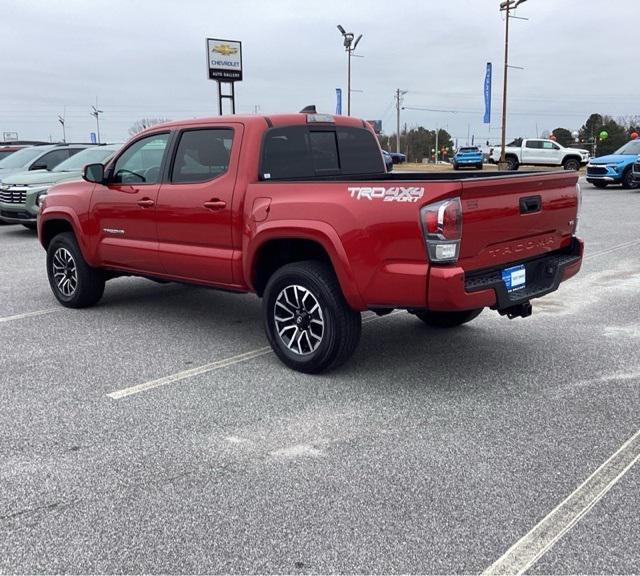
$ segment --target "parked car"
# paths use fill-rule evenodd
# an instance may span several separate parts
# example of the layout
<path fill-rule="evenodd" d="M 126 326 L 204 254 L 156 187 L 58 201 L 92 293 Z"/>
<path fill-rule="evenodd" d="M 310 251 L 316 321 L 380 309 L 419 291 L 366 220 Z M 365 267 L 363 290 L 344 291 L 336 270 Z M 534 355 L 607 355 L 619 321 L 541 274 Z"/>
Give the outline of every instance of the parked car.
<path fill-rule="evenodd" d="M 632 174 L 633 180 L 636 185 L 636 187 L 640 186 L 640 156 L 638 156 L 634 162 L 632 169 Z"/>
<path fill-rule="evenodd" d="M 17 151 L 27 147 L 27 145 L 20 145 L 0 144 L 0 161 Z"/>
<path fill-rule="evenodd" d="M 390 152 L 386 151 L 391 157 L 394 164 L 398 164 L 406 162 L 406 155 L 398 152 Z"/>
<path fill-rule="evenodd" d="M 483 152 L 476 146 L 472 146 L 468 147 L 461 147 L 453 157 L 452 161 L 453 169 L 457 170 L 461 167 L 470 167 L 479 169 L 483 169 Z"/>
<path fill-rule="evenodd" d="M 564 147 L 552 140 L 542 139 L 518 139 L 505 147 L 505 160 L 509 170 L 518 170 L 520 165 L 543 166 L 561 166 L 566 170 L 578 170 L 589 161 L 590 155 L 588 150 Z M 491 148 L 490 155 L 491 162 L 499 163 L 501 155 L 501 147 Z"/>
<path fill-rule="evenodd" d="M 391 172 L 393 169 L 393 161 L 392 157 L 390 153 L 384 150 L 380 151 L 382 152 L 383 157 L 387 172 Z"/>
<path fill-rule="evenodd" d="M 639 184 L 634 180 L 633 173 L 633 166 L 640 152 L 640 141 L 634 140 L 628 142 L 611 155 L 592 158 L 587 166 L 586 180 L 590 183 L 599 188 L 604 188 L 610 184 L 621 184 L 623 188 L 636 188 Z"/>
<path fill-rule="evenodd" d="M 43 170 L 34 170 L 16 173 L 4 178 L 0 184 L 0 219 L 8 223 L 18 223 L 35 230 L 39 202 L 47 193 L 49 188 L 57 183 L 81 178 L 82 169 L 85 165 L 98 162 L 105 163 L 121 145 L 100 145 L 82 150 L 56 166 L 51 171 Z"/>
<path fill-rule="evenodd" d="M 12 174 L 29 170 L 50 170 L 65 160 L 89 146 L 85 144 L 55 144 L 51 145 L 40 145 L 27 147 L 15 152 L 9 156 L 0 161 L 0 181 L 4 179 Z"/>
<path fill-rule="evenodd" d="M 253 292 L 263 298 L 263 319 L 268 340 L 280 361 L 301 372 L 316 373 L 342 364 L 353 354 L 360 336 L 362 310 L 385 314 L 396 308 L 405 309 L 430 326 L 451 327 L 471 321 L 487 306 L 510 318 L 530 316 L 531 300 L 556 290 L 560 283 L 579 272 L 584 244 L 575 236 L 578 219 L 579 192 L 577 172 L 506 175 L 483 172 L 464 173 L 453 179 L 449 173 L 386 173 L 377 137 L 369 126 L 357 118 L 302 113 L 270 116 L 235 116 L 167 123 L 150 128 L 135 136 L 109 163 L 84 166 L 84 181 L 59 183 L 44 197 L 38 219 L 38 238 L 47 252 L 47 273 L 54 296 L 67 308 L 82 308 L 98 303 L 108 279 L 127 274 L 203 285 L 238 292 Z"/>

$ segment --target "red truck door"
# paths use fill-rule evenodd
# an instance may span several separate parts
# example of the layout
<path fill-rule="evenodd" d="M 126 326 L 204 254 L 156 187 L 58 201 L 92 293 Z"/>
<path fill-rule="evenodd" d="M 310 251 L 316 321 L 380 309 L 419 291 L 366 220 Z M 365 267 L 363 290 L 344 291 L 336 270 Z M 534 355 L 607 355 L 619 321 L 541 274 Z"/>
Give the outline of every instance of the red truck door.
<path fill-rule="evenodd" d="M 184 130 L 179 134 L 168 181 L 162 185 L 159 192 L 156 216 L 159 244 L 159 257 L 165 273 L 173 277 L 194 281 L 227 285 L 232 284 L 232 258 L 233 252 L 231 228 L 233 195 L 243 128 L 240 124 L 231 123 Z"/>
<path fill-rule="evenodd" d="M 160 184 L 161 170 L 169 138 L 169 132 L 154 134 L 134 141 L 117 157 L 108 174 L 109 181 L 104 185 L 96 185 L 92 197 L 91 215 L 95 218 L 98 233 L 97 252 L 101 264 L 151 274 L 162 272 L 158 254 L 158 243 L 155 218 L 156 204 Z"/>

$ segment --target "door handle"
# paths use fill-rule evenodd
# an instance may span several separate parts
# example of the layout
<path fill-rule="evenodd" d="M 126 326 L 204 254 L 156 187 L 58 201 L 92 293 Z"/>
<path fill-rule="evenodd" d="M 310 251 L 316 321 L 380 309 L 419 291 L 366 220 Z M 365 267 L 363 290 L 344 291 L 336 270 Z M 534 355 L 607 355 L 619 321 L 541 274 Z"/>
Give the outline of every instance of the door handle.
<path fill-rule="evenodd" d="M 533 196 L 531 197 L 526 197 L 520 198 L 519 204 L 520 206 L 520 214 L 526 214 L 540 211 L 542 203 L 541 196 Z"/>
<path fill-rule="evenodd" d="M 220 210 L 226 207 L 226 202 L 218 199 L 214 199 L 203 203 L 203 206 L 208 209 L 213 211 Z"/>
<path fill-rule="evenodd" d="M 147 198 L 143 198 L 136 203 L 143 208 L 148 207 L 153 207 L 155 204 L 154 200 Z"/>

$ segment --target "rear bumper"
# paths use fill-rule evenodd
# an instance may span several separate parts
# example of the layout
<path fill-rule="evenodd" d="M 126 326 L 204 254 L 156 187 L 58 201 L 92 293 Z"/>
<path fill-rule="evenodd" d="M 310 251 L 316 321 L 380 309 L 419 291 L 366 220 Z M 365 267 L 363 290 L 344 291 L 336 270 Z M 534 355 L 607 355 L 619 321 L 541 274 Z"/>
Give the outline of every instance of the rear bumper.
<path fill-rule="evenodd" d="M 499 310 L 505 310 L 545 295 L 556 290 L 560 283 L 575 275 L 581 267 L 584 244 L 579 238 L 574 238 L 571 245 L 567 248 L 530 259 L 508 263 L 497 268 L 466 273 L 461 267 L 434 267 L 430 268 L 428 295 L 428 308 L 432 310 L 447 311 L 468 310 L 485 307 L 489 307 Z M 501 270 L 518 264 L 524 264 L 526 271 L 526 288 L 508 292 L 501 276 Z"/>

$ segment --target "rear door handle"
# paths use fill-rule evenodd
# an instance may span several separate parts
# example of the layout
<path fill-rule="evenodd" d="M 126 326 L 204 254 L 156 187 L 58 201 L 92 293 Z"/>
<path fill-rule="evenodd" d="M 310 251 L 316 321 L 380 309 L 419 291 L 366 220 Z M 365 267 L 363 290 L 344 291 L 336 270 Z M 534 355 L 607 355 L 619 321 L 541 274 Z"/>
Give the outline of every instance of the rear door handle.
<path fill-rule="evenodd" d="M 203 206 L 208 209 L 211 210 L 215 211 L 220 210 L 226 207 L 226 202 L 218 199 L 213 199 L 213 200 L 205 202 L 204 202 Z"/>
<path fill-rule="evenodd" d="M 155 204 L 154 200 L 147 198 L 143 198 L 137 202 L 139 206 L 144 207 L 142 208 L 149 207 L 153 207 Z"/>

